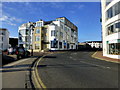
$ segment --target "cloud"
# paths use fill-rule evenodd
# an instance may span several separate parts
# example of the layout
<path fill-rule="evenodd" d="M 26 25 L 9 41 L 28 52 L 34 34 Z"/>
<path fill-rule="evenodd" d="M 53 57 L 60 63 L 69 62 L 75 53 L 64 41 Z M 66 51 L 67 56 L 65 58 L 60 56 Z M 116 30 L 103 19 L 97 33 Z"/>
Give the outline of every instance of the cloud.
<path fill-rule="evenodd" d="M 79 9 L 81 9 L 85 7 L 84 5 L 80 4 L 78 5 L 74 5 L 74 8 Z"/>
<path fill-rule="evenodd" d="M 16 25 L 15 23 L 19 23 L 23 21 L 24 20 L 13 17 L 5 15 L 2 15 L 2 17 L 0 17 L 0 22 L 5 22 L 5 23 L 13 26 L 17 26 Z"/>
<path fill-rule="evenodd" d="M 55 8 L 64 9 L 64 5 L 60 3 L 56 2 L 51 2 L 49 3 L 52 8 Z"/>

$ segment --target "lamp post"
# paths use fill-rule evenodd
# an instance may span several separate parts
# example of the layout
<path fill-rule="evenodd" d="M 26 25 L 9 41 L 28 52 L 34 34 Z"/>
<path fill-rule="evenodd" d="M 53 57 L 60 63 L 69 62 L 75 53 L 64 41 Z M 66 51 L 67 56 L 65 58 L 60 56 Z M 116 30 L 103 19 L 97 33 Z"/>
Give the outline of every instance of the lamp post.
<path fill-rule="evenodd" d="M 35 27 L 34 24 L 30 24 L 30 30 L 32 33 L 32 37 L 31 35 L 32 38 L 30 48 L 31 46 L 31 56 L 33 56 L 33 32 Z"/>

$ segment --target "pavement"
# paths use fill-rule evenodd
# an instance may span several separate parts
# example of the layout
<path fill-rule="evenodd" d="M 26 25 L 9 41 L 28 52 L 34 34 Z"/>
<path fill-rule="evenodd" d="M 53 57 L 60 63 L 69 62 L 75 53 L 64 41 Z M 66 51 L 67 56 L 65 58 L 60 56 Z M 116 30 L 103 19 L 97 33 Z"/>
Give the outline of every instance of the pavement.
<path fill-rule="evenodd" d="M 13 62 L 17 61 L 16 55 L 3 55 L 2 60 L 2 66 Z"/>
<path fill-rule="evenodd" d="M 104 60 L 110 62 L 116 63 L 120 63 L 120 59 L 115 59 L 103 56 L 103 52 L 101 51 L 97 51 L 91 56 L 94 58 L 96 58 L 100 60 Z"/>
<path fill-rule="evenodd" d="M 38 53 L 38 56 L 37 54 L 33 54 L 35 55 L 31 57 L 18 60 L 15 60 L 16 56 L 14 55 L 5 55 L 4 60 L 6 59 L 7 63 L 4 64 L 0 69 L 0 82 L 2 81 L 2 86 L 0 88 L 2 87 L 2 90 L 6 89 L 10 90 L 8 89 L 23 89 L 21 90 L 29 88 L 31 88 L 29 89 L 34 88 L 34 84 L 32 82 L 32 76 L 31 72 L 35 71 L 31 68 L 38 58 L 39 57 L 40 57 L 46 53 Z M 2 76 L 2 80 L 1 79 Z"/>
<path fill-rule="evenodd" d="M 30 68 L 30 67 L 33 62 L 37 57 L 31 57 L 33 58 L 22 59 L 18 61 L 16 61 L 12 63 L 5 65 L 4 65 L 0 71 L 1 73 L 2 71 L 2 86 L 3 90 L 6 88 L 26 88 L 26 84 L 27 86 L 27 87 L 31 88 L 31 83 L 29 82 L 31 82 L 29 78 L 29 73 L 31 69 Z"/>
<path fill-rule="evenodd" d="M 88 90 L 91 88 L 91 90 L 96 90 L 99 88 L 103 88 L 100 90 L 105 90 L 109 89 L 118 90 L 119 86 L 118 80 L 119 81 L 120 81 L 118 77 L 119 69 L 119 64 L 115 63 L 108 62 L 91 57 L 91 54 L 92 56 L 94 52 L 87 52 L 84 51 L 80 52 L 70 52 L 60 53 L 56 53 L 49 55 L 46 56 L 41 59 L 38 64 L 37 69 L 39 77 L 37 78 L 41 81 L 40 85 L 45 87 L 46 88 L 78 88 L 83 89 L 88 88 Z"/>

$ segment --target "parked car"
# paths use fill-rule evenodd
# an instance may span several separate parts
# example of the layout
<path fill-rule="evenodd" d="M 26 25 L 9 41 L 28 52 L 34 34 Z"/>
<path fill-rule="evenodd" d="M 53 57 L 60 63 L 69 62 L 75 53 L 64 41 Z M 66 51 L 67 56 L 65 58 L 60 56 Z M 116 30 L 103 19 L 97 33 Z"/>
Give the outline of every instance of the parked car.
<path fill-rule="evenodd" d="M 16 51 L 17 59 L 24 58 L 30 56 L 30 52 L 22 47 L 18 47 L 17 49 L 16 47 Z"/>
<path fill-rule="evenodd" d="M 14 48 L 10 47 L 8 49 L 8 54 L 12 55 L 13 53 L 13 49 Z"/>

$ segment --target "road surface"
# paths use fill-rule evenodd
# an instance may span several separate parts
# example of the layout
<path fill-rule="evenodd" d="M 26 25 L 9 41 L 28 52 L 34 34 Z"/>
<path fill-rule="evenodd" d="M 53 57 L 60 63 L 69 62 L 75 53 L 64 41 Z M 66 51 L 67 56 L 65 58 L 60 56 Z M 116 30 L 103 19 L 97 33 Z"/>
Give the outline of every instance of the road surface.
<path fill-rule="evenodd" d="M 38 68 L 39 76 L 41 79 L 44 85 L 48 88 L 118 88 L 119 85 L 118 80 L 119 82 L 118 74 L 118 70 L 119 64 L 108 62 L 92 58 L 91 55 L 94 53 L 92 52 L 66 52 L 64 53 L 58 53 L 50 55 L 47 56 L 42 59 L 39 63 Z"/>

